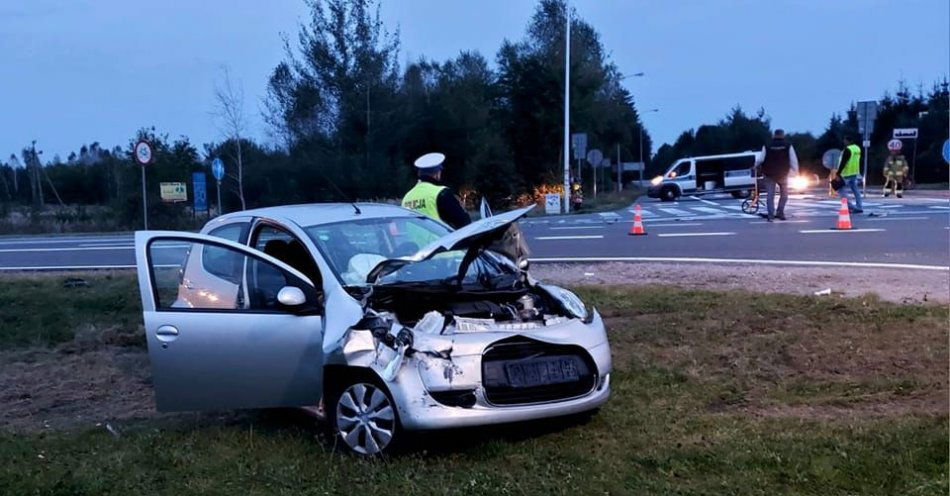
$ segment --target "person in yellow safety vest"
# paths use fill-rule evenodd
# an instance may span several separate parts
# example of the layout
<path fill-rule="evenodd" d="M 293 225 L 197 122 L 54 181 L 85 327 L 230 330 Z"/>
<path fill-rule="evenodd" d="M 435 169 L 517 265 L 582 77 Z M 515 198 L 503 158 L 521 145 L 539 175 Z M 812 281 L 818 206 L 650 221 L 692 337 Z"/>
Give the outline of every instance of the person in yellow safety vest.
<path fill-rule="evenodd" d="M 471 223 L 471 219 L 459 200 L 452 190 L 440 182 L 445 155 L 440 153 L 429 153 L 420 157 L 414 162 L 418 175 L 418 183 L 403 197 L 402 206 L 408 209 L 414 210 L 457 229 Z"/>
<path fill-rule="evenodd" d="M 886 180 L 883 189 L 883 197 L 888 197 L 893 192 L 897 198 L 902 198 L 904 183 L 906 177 L 909 171 L 909 167 L 905 157 L 897 150 L 892 150 L 885 161 L 883 173 Z"/>
<path fill-rule="evenodd" d="M 861 149 L 854 142 L 850 136 L 844 136 L 844 143 L 845 147 L 841 155 L 839 165 L 837 171 L 833 171 L 831 176 L 832 184 L 836 184 L 835 189 L 840 197 L 848 199 L 848 206 L 851 213 L 858 214 L 863 213 L 863 204 L 861 192 L 862 179 L 860 173 Z M 854 198 L 854 203 L 849 199 L 847 195 L 849 188 Z M 835 182 L 836 177 L 841 179 Z"/>

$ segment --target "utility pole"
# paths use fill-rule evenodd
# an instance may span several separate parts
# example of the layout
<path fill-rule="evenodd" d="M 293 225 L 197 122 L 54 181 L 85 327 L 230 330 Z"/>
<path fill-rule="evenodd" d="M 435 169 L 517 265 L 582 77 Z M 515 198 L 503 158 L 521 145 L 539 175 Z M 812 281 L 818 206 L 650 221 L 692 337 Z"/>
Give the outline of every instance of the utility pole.
<path fill-rule="evenodd" d="M 618 193 L 622 191 L 622 165 L 620 151 L 620 146 L 619 141 L 616 145 L 617 167 L 617 191 Z"/>
<path fill-rule="evenodd" d="M 645 165 L 643 153 L 643 121 L 641 117 L 639 125 L 639 146 L 640 162 L 641 170 L 639 171 L 639 175 L 638 186 L 642 187 L 643 180 L 643 176 L 645 172 Z M 653 108 L 642 113 L 644 114 L 651 113 L 655 113 L 659 112 L 659 108 Z"/>
<path fill-rule="evenodd" d="M 567 214 L 570 210 L 570 150 L 569 113 L 570 97 L 569 93 L 570 83 L 570 39 L 571 25 L 570 0 L 565 0 L 565 38 L 564 105 L 564 124 L 563 163 L 563 212 Z"/>

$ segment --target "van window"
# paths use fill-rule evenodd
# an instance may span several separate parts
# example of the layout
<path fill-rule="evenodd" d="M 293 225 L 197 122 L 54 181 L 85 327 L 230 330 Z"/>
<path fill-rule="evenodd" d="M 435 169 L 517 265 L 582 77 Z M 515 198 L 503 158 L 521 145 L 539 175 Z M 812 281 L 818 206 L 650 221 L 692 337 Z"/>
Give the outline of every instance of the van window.
<path fill-rule="evenodd" d="M 691 161 L 684 161 L 676 166 L 672 172 L 676 175 L 673 177 L 681 177 L 689 174 L 691 170 Z"/>

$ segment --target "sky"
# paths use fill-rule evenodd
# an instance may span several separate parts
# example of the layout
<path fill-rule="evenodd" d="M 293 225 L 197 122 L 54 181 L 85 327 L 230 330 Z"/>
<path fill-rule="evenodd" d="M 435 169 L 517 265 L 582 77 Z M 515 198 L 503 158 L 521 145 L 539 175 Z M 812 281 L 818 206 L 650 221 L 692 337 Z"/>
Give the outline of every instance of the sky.
<path fill-rule="evenodd" d="M 776 128 L 821 133 L 832 112 L 843 112 L 852 101 L 878 98 L 903 78 L 913 89 L 950 75 L 950 0 L 570 0 L 579 15 L 598 29 L 611 60 L 624 73 L 646 73 L 624 80 L 641 110 L 658 108 L 660 112 L 644 114 L 645 125 L 658 143 L 673 142 L 682 131 L 718 121 L 736 104 L 751 112 L 763 107 Z M 17 153 L 35 139 L 46 161 L 97 140 L 104 146 L 126 145 L 139 127 L 152 126 L 174 139 L 184 134 L 196 145 L 221 139 L 222 132 L 212 113 L 214 89 L 225 67 L 243 88 L 252 137 L 269 140 L 260 110 L 268 75 L 283 56 L 282 33 L 293 37 L 308 13 L 304 0 L 161 0 L 2 0 L 0 12 L 0 160 Z M 382 0 L 383 23 L 400 32 L 403 63 L 423 57 L 442 61 L 464 50 L 478 50 L 492 61 L 503 39 L 520 40 L 537 2 L 532 0 Z"/>

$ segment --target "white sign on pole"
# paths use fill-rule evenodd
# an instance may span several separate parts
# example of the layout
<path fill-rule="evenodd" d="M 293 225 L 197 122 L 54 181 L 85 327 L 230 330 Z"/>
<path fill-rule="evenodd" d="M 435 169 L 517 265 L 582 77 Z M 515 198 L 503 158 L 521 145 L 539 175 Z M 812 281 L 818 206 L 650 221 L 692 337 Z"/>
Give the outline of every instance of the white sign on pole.
<path fill-rule="evenodd" d="M 545 214 L 557 214 L 561 213 L 561 195 L 557 193 L 551 194 L 545 194 Z"/>
<path fill-rule="evenodd" d="M 571 144 L 573 151 L 573 157 L 576 161 L 584 158 L 587 152 L 587 133 L 575 133 L 571 135 Z"/>
<path fill-rule="evenodd" d="M 137 162 L 141 165 L 146 165 L 152 161 L 153 155 L 152 149 L 150 145 L 147 141 L 142 140 L 137 143 L 134 148 L 134 157 Z"/>
<path fill-rule="evenodd" d="M 856 109 L 859 131 L 863 137 L 867 138 L 872 134 L 874 127 L 874 123 L 876 119 L 878 107 L 876 101 L 862 101 L 857 103 Z"/>
<path fill-rule="evenodd" d="M 895 128 L 893 131 L 893 139 L 917 139 L 918 135 L 918 128 Z"/>
<path fill-rule="evenodd" d="M 623 165 L 623 171 L 626 172 L 644 171 L 645 165 L 643 162 L 624 162 Z"/>
<path fill-rule="evenodd" d="M 893 139 L 889 141 L 888 140 L 887 147 L 890 151 L 894 151 L 896 152 L 901 150 L 902 148 L 902 141 L 898 139 Z"/>
<path fill-rule="evenodd" d="M 871 145 L 871 141 L 866 139 L 866 140 L 863 141 L 862 146 L 865 148 L 869 148 Z"/>

